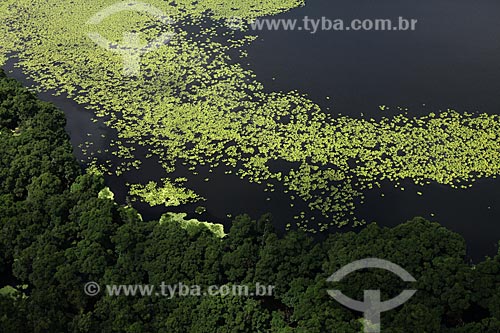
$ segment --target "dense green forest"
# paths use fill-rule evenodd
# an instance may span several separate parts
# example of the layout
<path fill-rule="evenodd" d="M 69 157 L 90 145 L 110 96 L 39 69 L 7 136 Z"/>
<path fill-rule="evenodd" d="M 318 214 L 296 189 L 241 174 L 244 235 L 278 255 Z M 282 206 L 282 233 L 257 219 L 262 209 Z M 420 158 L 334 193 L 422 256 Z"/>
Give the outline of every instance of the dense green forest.
<path fill-rule="evenodd" d="M 320 242 L 301 231 L 291 231 L 280 237 L 273 228 L 270 215 L 255 220 L 245 215 L 237 217 L 224 237 L 213 233 L 205 223 L 188 227 L 167 215 L 160 221 L 144 221 L 133 208 L 119 205 L 103 192 L 105 186 L 103 177 L 97 174 L 85 174 L 75 160 L 65 127 L 64 113 L 52 105 L 38 100 L 18 83 L 0 73 L 0 332 L 281 332 L 362 332 L 361 314 L 345 308 L 329 297 L 326 291 L 334 287 L 361 301 L 364 289 L 381 289 L 386 300 L 410 286 L 390 273 L 374 270 L 355 273 L 336 285 L 326 282 L 327 277 L 344 265 L 359 259 L 376 256 L 397 263 L 418 279 L 411 287 L 418 290 L 414 297 L 399 308 L 382 314 L 383 332 L 424 332 L 485 333 L 500 332 L 500 254 L 477 264 L 468 263 L 464 238 L 434 223 L 418 218 L 393 228 L 382 228 L 372 223 L 357 234 L 350 232 L 333 234 Z M 175 284 L 181 282 L 187 285 L 262 284 L 275 286 L 275 295 L 263 297 L 134 297 L 86 296 L 83 286 L 90 280 L 102 284 Z"/>

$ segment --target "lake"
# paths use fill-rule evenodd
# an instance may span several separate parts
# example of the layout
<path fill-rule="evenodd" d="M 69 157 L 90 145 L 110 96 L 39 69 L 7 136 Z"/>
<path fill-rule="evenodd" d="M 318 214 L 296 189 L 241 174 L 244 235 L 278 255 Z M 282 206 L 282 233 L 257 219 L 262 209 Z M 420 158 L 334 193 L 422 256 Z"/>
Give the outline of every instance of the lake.
<path fill-rule="evenodd" d="M 500 5 L 497 1 L 433 1 L 425 0 L 413 3 L 404 3 L 400 1 L 334 1 L 316 0 L 307 2 L 306 6 L 273 17 L 278 19 L 327 18 L 332 19 L 399 18 L 418 19 L 417 31 L 320 31 L 315 34 L 305 31 L 270 31 L 250 32 L 260 37 L 247 48 L 248 57 L 241 61 L 254 72 L 268 91 L 299 90 L 334 115 L 341 114 L 356 118 L 389 116 L 407 110 L 409 116 L 423 115 L 451 108 L 459 112 L 500 113 L 500 26 L 497 21 Z M 415 216 L 423 216 L 461 234 L 467 241 L 470 257 L 474 260 L 496 253 L 500 234 L 500 179 L 480 179 L 469 190 L 458 190 L 441 184 L 431 184 L 422 189 L 408 180 L 403 182 L 405 192 L 388 182 L 381 182 L 381 188 L 366 191 L 364 203 L 357 203 L 356 216 L 387 226 L 394 226 Z M 265 194 L 263 185 L 252 184 L 216 169 L 208 183 L 204 181 L 205 173 L 190 177 L 187 186 L 206 198 L 206 202 L 169 209 L 137 203 L 136 207 L 146 219 L 158 218 L 165 211 L 191 211 L 190 216 L 230 225 L 231 216 L 246 212 L 255 217 L 268 212 L 272 213 L 277 230 L 283 231 L 287 223 L 293 222 L 293 216 L 306 209 L 306 205 L 297 204 L 291 209 L 289 198 L 280 191 Z M 114 132 L 101 124 L 92 122 L 92 115 L 83 107 L 64 97 L 55 97 L 50 92 L 41 94 L 42 99 L 53 102 L 65 111 L 68 121 L 67 127 L 78 159 L 84 159 L 81 148 L 90 133 L 95 138 L 105 133 L 108 139 L 101 139 L 103 148 Z M 130 172 L 122 176 L 108 176 L 106 180 L 119 202 L 124 203 L 127 193 L 126 182 L 135 183 L 165 177 L 162 168 L 153 160 L 144 160 L 141 170 Z M 29 85 L 29 80 L 14 65 L 14 59 L 5 66 L 9 73 Z M 200 217 L 192 212 L 197 205 L 207 206 L 207 212 Z M 187 172 L 180 164 L 175 176 L 184 176 Z M 99 138 L 90 150 L 100 150 Z M 381 105 L 391 106 L 383 114 L 380 109 Z M 339 233 L 353 228 L 339 228 Z"/>

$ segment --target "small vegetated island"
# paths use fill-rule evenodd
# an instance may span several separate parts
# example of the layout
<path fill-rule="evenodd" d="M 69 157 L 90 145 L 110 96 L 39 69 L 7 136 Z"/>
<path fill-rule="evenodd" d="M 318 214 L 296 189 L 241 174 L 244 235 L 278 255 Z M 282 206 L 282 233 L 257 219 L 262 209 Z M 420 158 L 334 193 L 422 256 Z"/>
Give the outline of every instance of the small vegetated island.
<path fill-rule="evenodd" d="M 0 332 L 33 333 L 103 332 L 242 333 L 267 332 L 359 333 L 363 331 L 360 314 L 345 308 L 328 296 L 327 289 L 340 288 L 347 295 L 361 300 L 365 289 L 381 288 L 383 299 L 389 299 L 410 287 L 419 290 L 412 299 L 396 310 L 384 313 L 382 317 L 383 332 L 497 333 L 500 329 L 500 254 L 475 265 L 468 263 L 464 238 L 437 224 L 418 218 L 393 228 L 383 228 L 371 223 L 358 234 L 352 232 L 332 234 L 322 241 L 314 242 L 310 235 L 300 230 L 293 230 L 279 238 L 268 215 L 254 221 L 248 216 L 238 216 L 226 234 L 219 225 L 186 219 L 184 214 L 166 214 L 158 221 L 144 221 L 132 207 L 119 205 L 113 201 L 113 194 L 105 186 L 103 176 L 92 170 L 83 175 L 75 158 L 66 132 L 64 114 L 52 105 L 38 100 L 17 82 L 8 78 L 0 70 Z M 161 295 L 108 296 L 106 285 L 176 285 L 181 282 L 187 286 L 197 285 L 204 290 L 210 286 L 248 286 L 250 291 L 256 284 L 276 286 L 273 295 L 243 297 L 239 295 L 215 296 L 165 297 Z M 353 273 L 338 284 L 326 282 L 327 278 L 342 266 L 367 257 L 380 257 L 399 264 L 418 280 L 409 286 L 393 274 L 380 270 Z M 91 281 L 101 285 L 101 293 L 93 296 L 84 293 L 84 285 Z"/>
<path fill-rule="evenodd" d="M 235 174 L 247 181 L 265 185 L 272 192 L 278 187 L 293 200 L 302 200 L 310 210 L 297 216 L 294 227 L 315 232 L 334 226 L 361 224 L 354 215 L 355 203 L 363 200 L 363 190 L 376 187 L 389 179 L 396 187 L 400 181 L 409 179 L 422 186 L 433 182 L 466 189 L 482 177 L 496 177 L 500 171 L 500 120 L 498 115 L 460 113 L 450 110 L 413 118 L 403 114 L 379 120 L 332 116 L 298 91 L 268 93 L 251 70 L 244 66 L 245 46 L 254 41 L 256 36 L 227 28 L 226 22 L 236 18 L 245 24 L 259 17 L 273 15 L 304 5 L 301 0 L 261 1 L 170 1 L 150 0 L 149 4 L 170 18 L 169 24 L 164 24 L 148 13 L 126 10 L 101 19 L 98 25 L 89 23 L 89 19 L 117 3 L 112 0 L 74 1 L 38 0 L 3 0 L 0 5 L 0 64 L 13 56 L 25 73 L 35 80 L 37 89 L 65 94 L 95 113 L 96 119 L 116 131 L 116 137 L 97 154 L 89 155 L 87 163 L 100 172 L 120 175 L 140 167 L 143 161 L 136 156 L 136 150 L 147 151 L 146 158 L 158 160 L 165 172 L 162 182 L 129 184 L 130 194 L 152 205 L 172 206 L 199 200 L 200 196 L 183 185 L 190 175 L 181 178 L 172 176 L 181 162 L 195 176 L 201 168 L 212 170 L 220 168 L 228 174 Z M 169 43 L 143 55 L 140 64 L 140 73 L 132 78 L 123 74 L 123 56 L 97 46 L 87 34 L 97 33 L 109 40 L 114 48 L 124 42 L 124 33 L 140 32 L 140 44 L 145 45 L 167 31 L 173 36 Z M 309 220 L 300 217 L 320 211 L 324 219 Z M 270 165 L 275 161 L 286 162 L 287 169 L 274 170 Z M 109 153 L 122 162 L 110 164 Z M 132 9 L 137 2 L 121 2 Z"/>

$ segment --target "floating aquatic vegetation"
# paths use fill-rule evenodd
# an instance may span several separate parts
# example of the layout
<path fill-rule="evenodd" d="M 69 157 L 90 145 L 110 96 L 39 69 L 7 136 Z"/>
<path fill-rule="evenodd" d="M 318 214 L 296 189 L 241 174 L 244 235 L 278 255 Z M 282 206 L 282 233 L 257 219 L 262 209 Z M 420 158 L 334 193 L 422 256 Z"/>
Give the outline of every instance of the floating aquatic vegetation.
<path fill-rule="evenodd" d="M 157 183 L 151 181 L 147 185 L 135 184 L 130 185 L 130 194 L 140 198 L 145 202 L 152 206 L 156 206 L 163 205 L 167 207 L 172 207 L 202 199 L 191 190 L 173 184 L 167 179 L 163 179 L 163 186 L 159 188 Z"/>
<path fill-rule="evenodd" d="M 207 211 L 206 207 L 202 206 L 199 206 L 195 208 L 195 213 L 199 214 L 200 215 L 206 212 Z"/>
<path fill-rule="evenodd" d="M 332 225 L 358 224 L 354 214 L 355 203 L 363 200 L 363 191 L 377 186 L 383 180 L 392 181 L 399 189 L 401 180 L 410 179 L 423 186 L 432 181 L 466 189 L 477 179 L 500 174 L 500 120 L 498 116 L 461 114 L 452 110 L 417 118 L 400 115 L 379 120 L 329 116 L 316 104 L 296 91 L 266 93 L 253 72 L 238 64 L 239 56 L 246 54 L 244 48 L 256 36 L 242 36 L 224 27 L 225 18 L 238 17 L 248 19 L 275 14 L 301 5 L 302 1 L 175 1 L 146 1 L 174 19 L 178 23 L 163 25 L 145 13 L 121 12 L 107 18 L 98 26 L 86 24 L 89 18 L 116 1 L 3 0 L 0 7 L 0 58 L 0 63 L 14 52 L 23 69 L 44 89 L 66 94 L 95 112 L 98 118 L 116 131 L 116 139 L 101 149 L 123 162 L 113 167 L 107 154 L 90 152 L 88 164 L 101 173 L 118 175 L 140 168 L 137 151 L 147 151 L 146 158 L 156 157 L 168 177 L 175 172 L 180 161 L 195 176 L 203 167 L 221 168 L 250 182 L 267 185 L 266 189 L 274 190 L 272 185 L 283 184 L 293 207 L 297 201 L 304 201 L 309 210 L 322 212 L 325 221 L 307 220 L 307 211 L 296 216 L 296 226 L 313 232 L 327 229 Z M 123 42 L 124 34 L 129 31 L 140 33 L 142 45 L 166 32 L 176 32 L 170 43 L 142 56 L 140 76 L 124 77 L 122 56 L 96 46 L 87 34 L 95 31 L 117 45 Z M 186 179 L 171 182 L 167 177 L 162 184 L 132 185 L 130 193 L 153 205 L 178 205 L 200 199 L 194 192 L 181 186 Z M 287 170 L 273 170 L 269 165 L 274 161 L 284 161 L 294 165 Z M 90 149 L 94 142 L 88 142 L 82 149 Z M 388 110 L 390 106 L 380 105 L 380 111 Z M 229 55 L 238 50 L 236 59 Z"/>
<path fill-rule="evenodd" d="M 204 228 L 208 229 L 211 232 L 218 238 L 222 238 L 226 236 L 223 225 L 207 222 L 200 221 L 196 219 L 192 219 L 186 220 L 187 213 L 166 213 L 161 217 L 159 222 L 160 224 L 175 223 L 179 224 L 181 227 L 187 231 L 189 235 L 193 235 L 197 233 Z"/>
<path fill-rule="evenodd" d="M 109 200 L 114 201 L 114 194 L 110 189 L 109 187 L 105 187 L 105 188 L 101 190 L 98 194 L 98 198 L 101 199 L 105 199 Z"/>

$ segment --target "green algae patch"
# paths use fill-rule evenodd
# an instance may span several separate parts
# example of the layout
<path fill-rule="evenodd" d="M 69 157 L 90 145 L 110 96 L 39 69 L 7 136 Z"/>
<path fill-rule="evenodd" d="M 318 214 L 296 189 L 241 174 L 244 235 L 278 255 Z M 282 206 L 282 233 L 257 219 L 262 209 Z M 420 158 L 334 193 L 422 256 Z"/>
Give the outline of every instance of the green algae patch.
<path fill-rule="evenodd" d="M 109 187 L 105 187 L 105 188 L 101 190 L 98 194 L 98 197 L 99 199 L 108 200 L 114 201 L 114 197 L 115 197 L 114 193 L 111 191 Z"/>
<path fill-rule="evenodd" d="M 196 219 L 186 219 L 187 213 L 165 213 L 161 218 L 159 223 L 161 224 L 174 223 L 179 224 L 182 228 L 186 230 L 190 236 L 193 236 L 200 232 L 201 230 L 206 229 L 212 233 L 218 238 L 222 238 L 226 236 L 223 225 L 207 222 L 200 221 Z"/>
<path fill-rule="evenodd" d="M 167 207 L 174 207 L 183 204 L 199 200 L 201 199 L 194 191 L 172 184 L 168 179 L 164 179 L 161 188 L 156 182 L 150 182 L 144 186 L 140 184 L 131 184 L 129 194 L 135 196 L 152 206 L 156 206 L 163 205 Z"/>
<path fill-rule="evenodd" d="M 500 120 L 497 115 L 460 113 L 450 110 L 417 118 L 400 115 L 379 120 L 326 115 L 317 104 L 298 92 L 266 92 L 254 73 L 239 62 L 248 44 L 257 38 L 225 27 L 227 19 L 238 17 L 250 20 L 261 16 L 276 14 L 302 5 L 302 1 L 180 1 L 168 2 L 156 0 L 147 2 L 172 20 L 167 23 L 148 12 L 120 11 L 95 23 L 91 19 L 117 2 L 111 1 L 6 0 L 1 3 L 0 60 L 15 53 L 21 67 L 43 90 L 64 93 L 93 112 L 97 121 L 104 123 L 116 132 L 116 138 L 100 151 L 89 153 L 87 163 L 96 173 L 121 175 L 141 167 L 143 157 L 157 159 L 165 172 L 162 183 L 134 184 L 130 186 L 130 195 L 152 205 L 176 206 L 201 200 L 195 192 L 182 186 L 187 179 L 175 180 L 180 162 L 189 172 L 185 177 L 220 168 L 249 182 L 265 185 L 269 192 L 281 184 L 293 207 L 302 202 L 309 209 L 297 215 L 293 226 L 315 233 L 336 226 L 360 224 L 354 213 L 356 204 L 363 202 L 363 192 L 378 186 L 387 179 L 400 189 L 400 182 L 409 179 L 422 186 L 435 182 L 458 188 L 468 188 L 479 178 L 494 177 L 500 173 Z M 155 47 L 138 57 L 138 74 L 131 76 L 124 72 L 125 56 L 100 46 L 88 35 L 93 33 L 102 36 L 109 42 L 108 48 L 119 48 L 128 38 L 142 47 L 166 33 L 171 37 L 168 42 Z M 270 165 L 277 160 L 293 166 L 285 170 L 273 170 Z M 323 220 L 306 219 L 313 212 L 321 212 Z M 90 137 L 82 151 L 90 150 L 96 138 Z M 119 163 L 111 163 L 109 153 L 114 157 Z M 380 112 L 391 108 L 382 104 Z"/>

